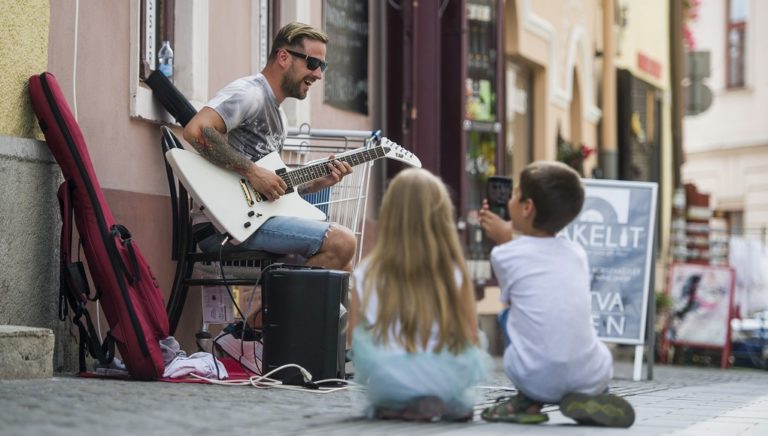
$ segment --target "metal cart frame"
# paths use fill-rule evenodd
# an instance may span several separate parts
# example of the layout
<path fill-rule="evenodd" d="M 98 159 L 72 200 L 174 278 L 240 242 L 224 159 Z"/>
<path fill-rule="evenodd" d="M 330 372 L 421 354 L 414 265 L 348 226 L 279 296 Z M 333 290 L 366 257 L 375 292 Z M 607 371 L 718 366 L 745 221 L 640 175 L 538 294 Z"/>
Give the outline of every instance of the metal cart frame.
<path fill-rule="evenodd" d="M 371 172 L 373 161 L 353 167 L 353 172 L 342 179 L 339 183 L 316 193 L 305 195 L 305 199 L 326 213 L 328 221 L 334 222 L 349 228 L 357 238 L 356 253 L 352 264 L 356 264 L 361 259 L 365 228 Z M 376 131 L 321 129 L 313 129 L 306 123 L 298 127 L 288 129 L 288 136 L 280 156 L 289 168 L 295 168 L 314 162 L 327 159 L 329 155 L 339 156 L 360 148 L 374 146 L 380 137 L 380 133 Z"/>

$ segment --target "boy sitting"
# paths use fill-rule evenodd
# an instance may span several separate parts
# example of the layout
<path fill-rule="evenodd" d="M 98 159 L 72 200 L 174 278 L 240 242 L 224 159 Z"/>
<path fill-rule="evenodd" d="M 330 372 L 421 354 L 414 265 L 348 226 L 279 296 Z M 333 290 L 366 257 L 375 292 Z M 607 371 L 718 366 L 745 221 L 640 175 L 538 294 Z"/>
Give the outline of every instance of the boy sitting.
<path fill-rule="evenodd" d="M 501 301 L 509 306 L 503 328 L 510 339 L 503 358 L 504 371 L 519 391 L 515 397 L 498 399 L 496 404 L 484 410 L 481 417 L 488 421 L 527 423 L 541 423 L 549 419 L 541 410 L 544 403 L 559 403 L 562 413 L 582 424 L 616 427 L 630 427 L 634 421 L 634 409 L 623 398 L 607 393 L 609 382 L 613 374 L 612 354 L 598 338 L 591 322 L 590 273 L 586 254 L 581 245 L 555 236 L 580 213 L 584 200 L 584 191 L 578 174 L 563 163 L 548 161 L 530 163 L 520 174 L 520 181 L 507 205 L 512 225 L 502 220 L 484 205 L 480 212 L 480 220 L 487 234 L 499 244 L 491 251 L 491 263 L 501 288 Z M 512 229 L 521 235 L 512 241 Z"/>

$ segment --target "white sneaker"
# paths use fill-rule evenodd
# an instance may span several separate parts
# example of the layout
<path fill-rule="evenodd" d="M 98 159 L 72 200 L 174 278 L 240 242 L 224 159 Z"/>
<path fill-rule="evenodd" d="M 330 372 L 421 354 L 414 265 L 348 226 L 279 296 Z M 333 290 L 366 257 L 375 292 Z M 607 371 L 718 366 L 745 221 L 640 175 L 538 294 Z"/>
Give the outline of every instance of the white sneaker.
<path fill-rule="evenodd" d="M 262 375 L 262 367 L 263 345 L 261 341 L 257 340 L 248 341 L 237 338 L 231 333 L 223 332 L 214 339 L 214 344 L 219 346 L 221 350 L 231 357 L 239 362 L 245 368 L 257 375 Z"/>

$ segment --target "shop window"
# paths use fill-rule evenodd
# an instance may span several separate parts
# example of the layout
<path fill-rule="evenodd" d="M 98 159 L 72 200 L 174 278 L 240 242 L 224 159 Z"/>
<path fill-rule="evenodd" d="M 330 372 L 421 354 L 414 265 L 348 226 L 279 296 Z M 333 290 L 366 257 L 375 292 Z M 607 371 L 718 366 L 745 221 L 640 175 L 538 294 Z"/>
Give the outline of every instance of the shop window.
<path fill-rule="evenodd" d="M 505 155 L 499 146 L 502 139 L 502 124 L 499 115 L 497 94 L 499 87 L 499 2 L 495 0 L 467 0 L 465 9 L 467 36 L 465 80 L 465 89 L 466 103 L 464 108 L 465 152 L 464 182 L 465 188 L 463 203 L 467 219 L 466 236 L 468 263 L 473 280 L 479 287 L 491 278 L 489 255 L 493 243 L 484 237 L 475 212 L 480 208 L 483 198 L 487 198 L 487 184 L 490 177 L 504 174 Z"/>
<path fill-rule="evenodd" d="M 726 88 L 743 88 L 746 84 L 745 76 L 746 56 L 746 25 L 748 9 L 748 0 L 728 0 L 728 8 L 726 36 Z"/>
<path fill-rule="evenodd" d="M 146 79 L 152 71 L 157 70 L 157 53 L 164 41 L 168 41 L 171 48 L 175 47 L 174 38 L 174 22 L 175 0 L 142 0 L 140 6 L 140 40 L 139 75 L 142 80 Z"/>
<path fill-rule="evenodd" d="M 506 108 L 505 112 L 506 118 L 505 140 L 506 175 L 518 175 L 526 165 L 532 161 L 533 149 L 532 127 L 533 123 L 533 77 L 530 69 L 521 63 L 510 60 L 506 62 L 505 78 L 506 86 Z"/>

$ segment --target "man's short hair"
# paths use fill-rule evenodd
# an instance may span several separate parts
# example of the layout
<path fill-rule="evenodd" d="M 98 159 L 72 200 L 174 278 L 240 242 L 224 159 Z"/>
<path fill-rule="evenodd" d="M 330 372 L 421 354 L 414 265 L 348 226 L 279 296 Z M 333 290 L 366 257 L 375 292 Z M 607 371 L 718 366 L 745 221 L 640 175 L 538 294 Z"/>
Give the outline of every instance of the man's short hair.
<path fill-rule="evenodd" d="M 533 224 L 533 228 L 555 234 L 561 230 L 579 215 L 583 205 L 585 195 L 579 174 L 569 166 L 557 161 L 538 161 L 530 164 L 521 172 L 519 185 L 520 193 L 520 201 L 531 199 L 535 206 L 536 212 Z"/>
<path fill-rule="evenodd" d="M 274 60 L 279 49 L 288 47 L 297 48 L 304 48 L 303 43 L 305 39 L 309 39 L 319 41 L 327 44 L 328 38 L 326 33 L 316 28 L 306 24 L 298 22 L 291 22 L 281 28 L 273 40 L 272 47 L 269 58 L 270 61 Z"/>

